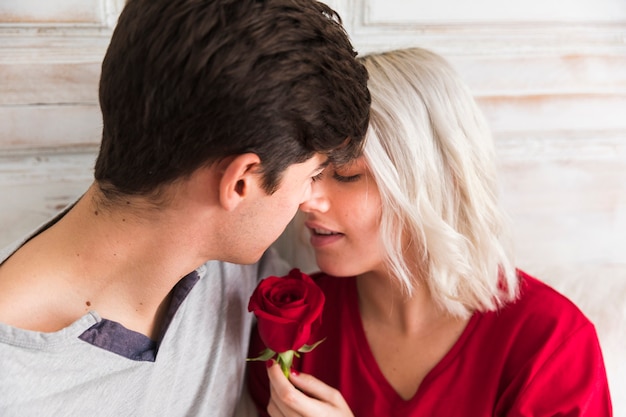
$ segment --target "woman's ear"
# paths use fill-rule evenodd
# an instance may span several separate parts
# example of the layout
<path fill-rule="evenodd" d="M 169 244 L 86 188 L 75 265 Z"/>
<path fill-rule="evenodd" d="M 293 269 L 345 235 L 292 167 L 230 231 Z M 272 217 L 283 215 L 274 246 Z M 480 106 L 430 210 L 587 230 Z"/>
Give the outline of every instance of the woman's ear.
<path fill-rule="evenodd" d="M 260 182 L 259 170 L 261 162 L 259 156 L 253 153 L 244 153 L 224 160 L 221 168 L 222 174 L 219 183 L 219 200 L 221 205 L 228 211 L 232 211 L 256 188 L 260 187 L 259 180 Z"/>

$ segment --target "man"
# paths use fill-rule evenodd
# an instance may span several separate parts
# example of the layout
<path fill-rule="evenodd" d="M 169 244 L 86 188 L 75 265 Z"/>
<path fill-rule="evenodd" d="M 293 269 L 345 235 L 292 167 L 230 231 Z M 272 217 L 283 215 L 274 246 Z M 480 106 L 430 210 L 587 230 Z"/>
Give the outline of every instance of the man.
<path fill-rule="evenodd" d="M 250 315 L 246 313 L 247 300 L 259 277 L 275 272 L 280 264 L 266 250 L 309 196 L 311 180 L 330 162 L 349 160 L 359 153 L 368 121 L 369 103 L 365 70 L 356 60 L 352 47 L 333 10 L 311 0 L 129 0 L 121 15 L 102 65 L 100 100 L 103 117 L 102 143 L 95 167 L 95 182 L 75 204 L 18 246 L 1 254 L 0 279 L 0 416 L 232 415 L 239 394 L 246 356 Z"/>

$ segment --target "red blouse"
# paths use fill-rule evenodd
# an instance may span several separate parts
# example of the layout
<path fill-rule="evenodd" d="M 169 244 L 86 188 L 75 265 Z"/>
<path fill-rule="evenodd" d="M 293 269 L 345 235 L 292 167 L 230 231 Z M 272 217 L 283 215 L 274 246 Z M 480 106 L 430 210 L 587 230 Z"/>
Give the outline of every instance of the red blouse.
<path fill-rule="evenodd" d="M 610 395 L 602 355 L 594 326 L 571 301 L 541 282 L 520 271 L 521 295 L 517 301 L 496 312 L 475 313 L 457 342 L 438 364 L 427 374 L 413 398 L 405 400 L 398 395 L 382 374 L 368 345 L 359 313 L 355 278 L 336 278 L 321 273 L 314 277 L 326 295 L 323 323 L 311 340 L 327 339 L 315 349 L 295 360 L 293 368 L 311 374 L 341 391 L 355 416 L 407 417 L 556 416 L 580 416 L 607 417 L 612 415 Z M 266 414 L 265 409 L 270 397 L 265 365 L 259 362 L 249 362 L 249 390 L 262 416 Z M 254 331 L 249 356 L 256 356 L 264 347 Z"/>

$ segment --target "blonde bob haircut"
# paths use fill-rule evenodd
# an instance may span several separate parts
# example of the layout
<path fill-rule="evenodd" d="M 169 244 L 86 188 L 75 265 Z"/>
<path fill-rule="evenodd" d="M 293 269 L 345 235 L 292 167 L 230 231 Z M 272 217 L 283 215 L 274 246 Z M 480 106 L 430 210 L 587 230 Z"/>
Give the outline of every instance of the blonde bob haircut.
<path fill-rule="evenodd" d="M 416 285 L 427 285 L 432 297 L 441 308 L 455 316 L 466 317 L 474 311 L 493 311 L 518 296 L 518 281 L 509 249 L 505 218 L 497 203 L 498 189 L 494 147 L 490 131 L 466 84 L 441 56 L 419 47 L 369 55 L 361 58 L 369 73 L 368 85 L 373 100 L 364 153 L 365 158 L 379 189 L 382 201 L 381 234 L 391 274 L 398 279 L 409 296 Z"/>

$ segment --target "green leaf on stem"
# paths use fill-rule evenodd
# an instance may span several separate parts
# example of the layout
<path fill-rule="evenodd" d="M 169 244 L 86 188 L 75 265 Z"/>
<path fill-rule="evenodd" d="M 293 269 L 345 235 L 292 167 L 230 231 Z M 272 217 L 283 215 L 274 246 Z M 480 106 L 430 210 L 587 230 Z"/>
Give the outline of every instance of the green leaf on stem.
<path fill-rule="evenodd" d="M 325 340 L 325 338 L 311 345 L 305 345 L 296 351 L 290 350 L 276 354 L 276 352 L 268 348 L 262 351 L 258 357 L 245 359 L 248 361 L 266 361 L 272 358 L 277 355 L 276 361 L 281 367 L 281 369 L 285 377 L 289 379 L 290 372 L 294 357 L 300 357 L 300 353 L 306 353 L 311 351 L 317 347 L 321 343 Z"/>
<path fill-rule="evenodd" d="M 311 351 L 314 349 L 326 339 L 327 338 L 324 338 L 315 343 L 311 345 L 305 345 L 299 349 L 298 348 L 298 352 L 302 353 L 306 353 Z"/>
<path fill-rule="evenodd" d="M 272 358 L 276 355 L 276 352 L 275 352 L 267 347 L 265 350 L 261 352 L 260 356 L 253 358 L 248 358 L 245 360 L 250 361 L 266 361 Z"/>

